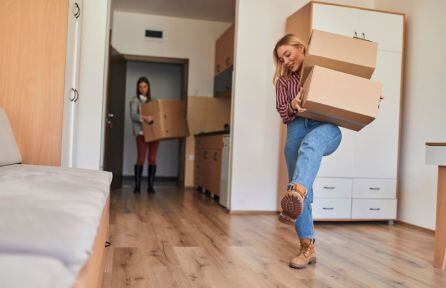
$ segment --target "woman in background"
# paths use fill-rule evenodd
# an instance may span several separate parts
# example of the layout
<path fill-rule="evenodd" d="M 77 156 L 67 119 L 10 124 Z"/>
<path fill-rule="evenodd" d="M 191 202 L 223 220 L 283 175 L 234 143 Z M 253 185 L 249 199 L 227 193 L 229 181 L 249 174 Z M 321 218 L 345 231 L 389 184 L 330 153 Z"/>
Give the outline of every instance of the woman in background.
<path fill-rule="evenodd" d="M 146 143 L 143 134 L 142 125 L 143 121 L 149 123 L 153 122 L 153 115 L 141 115 L 141 105 L 149 102 L 152 100 L 149 80 L 145 77 L 140 77 L 137 82 L 136 95 L 130 102 L 130 113 L 133 125 L 133 132 L 136 137 L 137 151 L 137 158 L 136 163 L 134 166 L 134 178 L 135 180 L 134 193 L 139 193 L 140 191 L 143 168 L 147 151 L 148 149 L 148 193 L 155 193 L 154 185 L 156 170 L 156 160 L 159 141 L 155 141 Z"/>

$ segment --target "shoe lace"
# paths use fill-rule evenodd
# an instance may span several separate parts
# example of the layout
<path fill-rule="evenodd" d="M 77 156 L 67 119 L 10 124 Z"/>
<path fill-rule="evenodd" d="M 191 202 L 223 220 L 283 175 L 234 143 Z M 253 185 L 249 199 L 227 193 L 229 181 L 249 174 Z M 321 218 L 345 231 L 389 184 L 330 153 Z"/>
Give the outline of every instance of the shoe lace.
<path fill-rule="evenodd" d="M 307 243 L 303 244 L 302 243 L 301 250 L 301 254 L 302 254 L 306 257 L 308 257 L 311 251 L 311 244 L 305 244 Z"/>

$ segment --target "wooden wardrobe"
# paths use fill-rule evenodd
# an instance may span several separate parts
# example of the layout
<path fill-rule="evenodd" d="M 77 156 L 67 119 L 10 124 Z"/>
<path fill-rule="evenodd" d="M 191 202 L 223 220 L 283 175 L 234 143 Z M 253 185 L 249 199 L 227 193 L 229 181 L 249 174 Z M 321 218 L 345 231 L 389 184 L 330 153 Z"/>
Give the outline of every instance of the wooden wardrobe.
<path fill-rule="evenodd" d="M 2 38 L 0 42 L 0 106 L 4 108 L 7 113 L 22 156 L 23 164 L 61 165 L 61 151 L 63 116 L 65 70 L 66 56 L 68 0 L 31 0 L 11 1 L 3 1 L 0 11 L 0 34 Z"/>

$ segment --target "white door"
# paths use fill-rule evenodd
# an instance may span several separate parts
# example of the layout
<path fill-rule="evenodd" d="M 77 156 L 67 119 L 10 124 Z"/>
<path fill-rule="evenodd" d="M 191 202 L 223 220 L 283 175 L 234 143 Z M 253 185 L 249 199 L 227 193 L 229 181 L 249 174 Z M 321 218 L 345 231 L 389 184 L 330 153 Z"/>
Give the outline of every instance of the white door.
<path fill-rule="evenodd" d="M 358 34 L 356 27 L 358 26 L 359 9 L 347 7 L 321 4 L 315 3 L 313 6 L 312 24 L 312 28 L 351 37 L 355 36 L 355 30 Z"/>
<path fill-rule="evenodd" d="M 358 31 L 360 31 L 361 37 L 363 36 L 367 39 L 378 43 L 378 49 L 382 50 L 398 52 L 402 52 L 403 42 L 403 33 L 404 17 L 402 15 L 365 10 L 359 10 L 359 16 L 361 20 L 358 23 Z"/>
<path fill-rule="evenodd" d="M 82 10 L 82 0 L 68 0 L 68 17 L 66 67 L 65 75 L 64 98 L 63 125 L 62 134 L 61 165 L 63 167 L 73 167 L 74 152 L 74 144 L 76 135 L 77 103 L 79 96 L 79 87 L 78 83 L 79 79 L 80 61 L 80 53 Z"/>
<path fill-rule="evenodd" d="M 400 108 L 401 67 L 402 54 L 386 51 L 378 51 L 377 64 L 372 79 L 382 82 L 382 94 L 385 98 L 381 103 L 377 118 L 370 124 L 361 130 L 357 135 L 355 139 L 356 143 L 355 148 L 355 165 L 354 174 L 356 177 L 371 178 L 397 178 L 398 149 Z"/>

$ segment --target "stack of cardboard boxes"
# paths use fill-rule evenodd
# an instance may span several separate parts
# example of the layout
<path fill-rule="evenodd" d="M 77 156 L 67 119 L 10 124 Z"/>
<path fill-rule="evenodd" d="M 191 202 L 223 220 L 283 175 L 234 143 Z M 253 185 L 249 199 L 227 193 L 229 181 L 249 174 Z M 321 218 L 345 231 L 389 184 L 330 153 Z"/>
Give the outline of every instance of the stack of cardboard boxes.
<path fill-rule="evenodd" d="M 306 56 L 302 67 L 303 93 L 303 99 L 302 106 L 308 110 L 300 115 L 306 118 L 332 123 L 353 130 L 358 131 L 370 123 L 377 117 L 381 92 L 381 83 L 370 80 L 376 66 L 377 50 L 377 43 L 317 30 L 313 30 L 310 39 Z"/>

